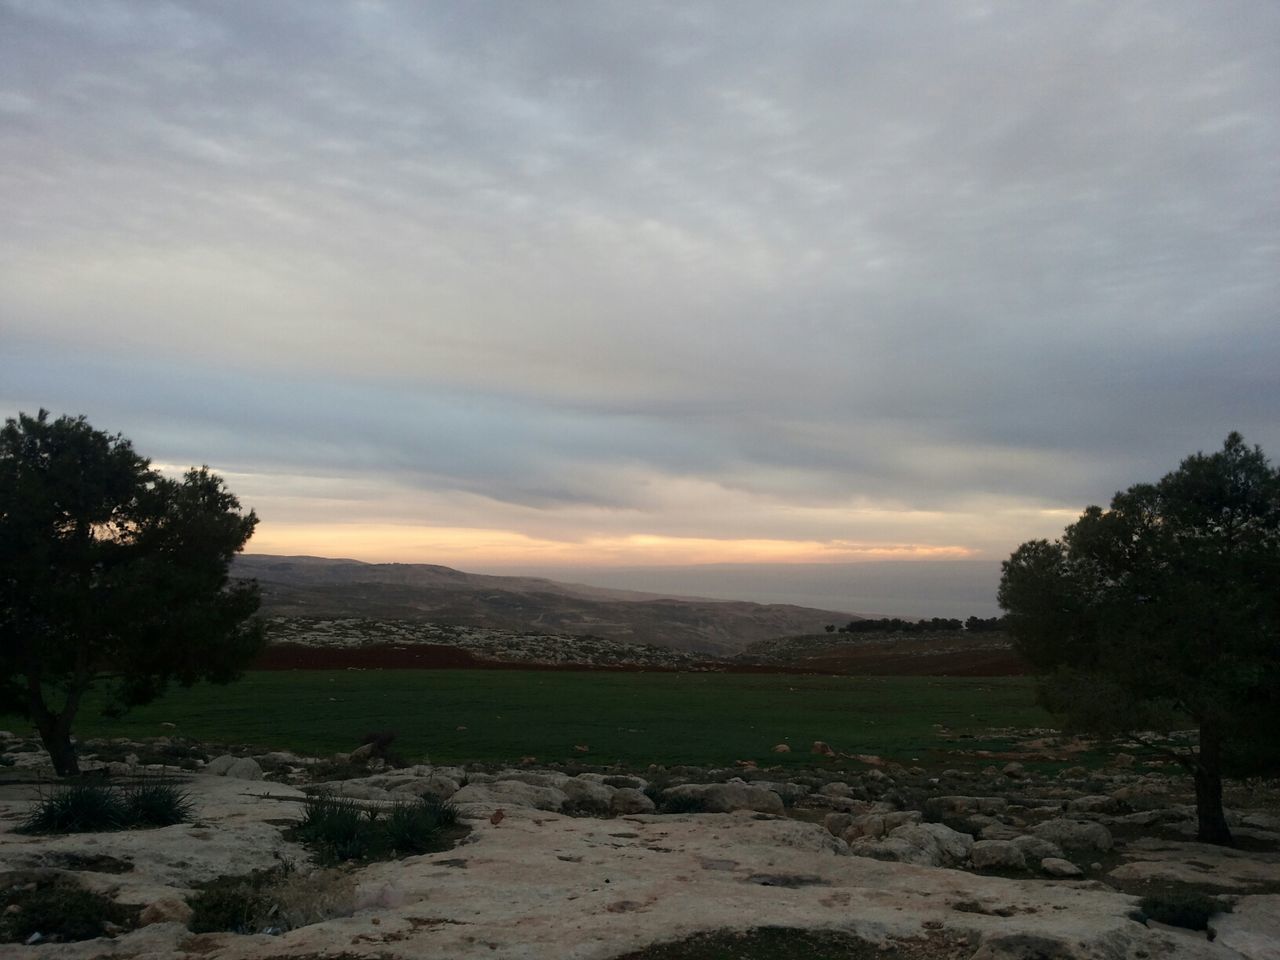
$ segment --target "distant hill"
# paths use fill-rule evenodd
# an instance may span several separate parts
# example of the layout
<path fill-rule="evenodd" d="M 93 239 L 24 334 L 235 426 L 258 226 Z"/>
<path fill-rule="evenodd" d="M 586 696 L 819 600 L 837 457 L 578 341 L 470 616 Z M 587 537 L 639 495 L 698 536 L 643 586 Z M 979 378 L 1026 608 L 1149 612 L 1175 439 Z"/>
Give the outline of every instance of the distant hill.
<path fill-rule="evenodd" d="M 721 655 L 735 653 L 757 641 L 819 631 L 828 623 L 848 623 L 850 613 L 787 605 L 675 597 L 565 583 L 534 577 L 502 577 L 467 573 L 443 566 L 423 564 L 372 564 L 354 560 L 241 554 L 235 559 L 234 575 L 257 579 L 262 587 L 264 615 L 285 617 L 402 619 L 520 631 L 585 635 L 666 646 L 681 650 Z"/>

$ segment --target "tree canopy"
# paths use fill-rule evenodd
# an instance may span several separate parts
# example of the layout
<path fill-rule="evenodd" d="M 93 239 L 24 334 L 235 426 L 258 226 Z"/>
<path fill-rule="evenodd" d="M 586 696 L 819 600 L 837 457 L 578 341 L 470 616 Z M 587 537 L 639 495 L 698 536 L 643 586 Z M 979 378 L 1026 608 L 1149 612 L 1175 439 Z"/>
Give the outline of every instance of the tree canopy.
<path fill-rule="evenodd" d="M 1199 736 L 1185 747 L 1152 744 L 1188 769 L 1195 779 L 1200 840 L 1231 842 L 1222 807 L 1222 776 L 1280 770 L 1280 752 L 1274 732 L 1280 728 L 1280 471 L 1273 469 L 1260 448 L 1247 446 L 1239 433 L 1231 433 L 1218 453 L 1192 455 L 1157 483 L 1138 484 L 1116 494 L 1107 511 L 1093 505 L 1056 541 L 1037 540 L 1022 544 L 1005 563 L 998 595 L 1016 646 L 1040 676 L 1041 702 L 1077 728 L 1149 741 L 1142 732 L 1166 733 L 1194 726 Z"/>
<path fill-rule="evenodd" d="M 251 536 L 257 521 L 207 468 L 189 469 L 180 481 L 163 476 L 122 437 L 93 429 L 82 416 L 53 419 L 42 409 L 35 418 L 21 413 L 0 429 L 0 712 L 17 712 L 32 719 L 60 775 L 78 772 L 71 737 L 72 724 L 85 694 L 96 685 L 104 689 L 109 710 L 120 712 L 156 699 L 172 681 L 187 686 L 201 680 L 224 683 L 236 678 L 263 645 L 262 625 L 252 616 L 260 605 L 257 584 L 232 580 L 227 574 L 233 557 Z"/>

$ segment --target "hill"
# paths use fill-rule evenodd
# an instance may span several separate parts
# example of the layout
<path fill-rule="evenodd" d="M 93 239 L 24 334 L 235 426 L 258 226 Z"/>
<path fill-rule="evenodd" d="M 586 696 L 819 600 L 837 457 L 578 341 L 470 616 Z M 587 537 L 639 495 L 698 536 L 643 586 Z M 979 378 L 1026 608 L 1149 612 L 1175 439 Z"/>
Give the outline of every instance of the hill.
<path fill-rule="evenodd" d="M 234 575 L 258 579 L 263 591 L 263 614 L 270 617 L 351 618 L 417 621 L 511 631 L 585 635 L 717 655 L 733 654 L 760 640 L 820 631 L 825 624 L 848 622 L 851 613 L 780 604 L 764 604 L 640 593 L 530 577 L 504 577 L 468 573 L 443 566 L 423 564 L 376 564 L 344 559 L 241 554 L 235 559 Z"/>

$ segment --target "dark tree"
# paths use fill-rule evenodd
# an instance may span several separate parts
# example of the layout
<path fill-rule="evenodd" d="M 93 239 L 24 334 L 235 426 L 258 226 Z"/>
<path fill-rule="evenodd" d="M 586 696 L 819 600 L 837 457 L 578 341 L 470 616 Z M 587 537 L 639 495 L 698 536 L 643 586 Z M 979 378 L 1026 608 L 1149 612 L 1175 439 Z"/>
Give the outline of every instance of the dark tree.
<path fill-rule="evenodd" d="M 1124 735 L 1146 743 L 1140 732 L 1198 728 L 1198 741 L 1183 748 L 1152 744 L 1184 766 L 1194 778 L 1200 841 L 1231 843 L 1222 805 L 1222 777 L 1280 769 L 1280 523 L 1280 472 L 1272 469 L 1262 451 L 1232 432 L 1219 453 L 1193 455 L 1156 484 L 1141 484 L 1116 494 L 1108 510 L 1090 506 L 1057 542 L 1026 542 L 1004 563 L 999 595 L 1016 647 L 1040 675 L 1041 702 L 1077 728 Z"/>
<path fill-rule="evenodd" d="M 94 430 L 82 417 L 51 420 L 43 409 L 37 417 L 9 418 L 0 434 L 0 712 L 17 712 L 33 720 L 60 776 L 79 772 L 70 732 L 85 693 L 96 686 L 104 688 L 108 711 L 117 713 L 156 699 L 172 681 L 187 687 L 200 679 L 224 684 L 236 678 L 263 644 L 257 585 L 228 579 L 230 561 L 250 537 L 258 520 L 252 512 L 242 515 L 238 501 L 207 468 L 191 469 L 180 482 L 160 475 L 123 437 Z"/>

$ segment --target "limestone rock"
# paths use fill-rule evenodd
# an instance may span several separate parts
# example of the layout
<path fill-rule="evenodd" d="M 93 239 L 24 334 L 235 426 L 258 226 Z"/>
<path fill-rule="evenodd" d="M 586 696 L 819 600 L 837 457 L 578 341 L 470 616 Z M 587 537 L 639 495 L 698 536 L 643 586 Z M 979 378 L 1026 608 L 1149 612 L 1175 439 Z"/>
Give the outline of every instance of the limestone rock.
<path fill-rule="evenodd" d="M 621 815 L 652 813 L 655 809 L 655 805 L 651 799 L 638 788 L 616 788 L 610 800 L 610 812 Z"/>
<path fill-rule="evenodd" d="M 906 824 L 896 828 L 882 839 L 877 840 L 866 837 L 855 840 L 849 844 L 850 854 L 876 859 L 930 866 L 956 865 L 967 859 L 974 843 L 971 837 L 936 823 Z"/>
<path fill-rule="evenodd" d="M 560 788 L 567 798 L 567 804 L 570 809 L 586 812 L 603 813 L 609 811 L 615 791 L 612 787 L 579 778 L 569 778 L 562 783 Z"/>
<path fill-rule="evenodd" d="M 461 789 L 451 798 L 454 803 L 461 804 L 475 803 L 488 807 L 508 806 L 532 808 L 553 811 L 557 811 L 563 808 L 568 799 L 564 791 L 551 787 L 539 786 L 516 780 L 505 779 L 488 783 L 471 783 Z"/>
<path fill-rule="evenodd" d="M 1102 825 L 1098 823 L 1063 819 L 1059 818 L 1040 823 L 1031 828 L 1032 835 L 1048 840 L 1066 849 L 1081 849 L 1103 851 L 1111 849 L 1113 842 L 1110 832 Z"/>
<path fill-rule="evenodd" d="M 1113 813 L 1119 811 L 1120 805 L 1115 796 L 1099 795 L 1090 795 L 1071 799 L 1067 805 L 1068 811 L 1075 813 Z"/>
<path fill-rule="evenodd" d="M 193 914 L 193 909 L 183 900 L 176 897 L 158 899 L 148 905 L 140 912 L 138 926 L 143 927 L 159 923 L 177 923 L 187 926 Z"/>
<path fill-rule="evenodd" d="M 709 812 L 730 812 L 738 810 L 746 810 L 779 815 L 784 813 L 785 809 L 781 798 L 773 791 L 741 783 L 729 783 L 720 784 L 684 784 L 664 791 L 663 797 L 696 797 L 702 800 Z"/>
<path fill-rule="evenodd" d="M 980 840 L 975 842 L 970 852 L 970 857 L 973 867 L 977 869 L 1009 869 L 1020 870 L 1026 868 L 1026 861 L 1023 852 L 1016 843 L 1008 840 Z"/>
<path fill-rule="evenodd" d="M 1083 871 L 1074 864 L 1065 859 L 1054 857 L 1045 857 L 1040 862 L 1040 869 L 1050 876 L 1062 878 L 1077 878 L 1083 876 Z"/>
<path fill-rule="evenodd" d="M 994 816 L 1005 813 L 1008 807 L 1008 801 L 1001 797 L 943 796 L 927 798 L 924 805 L 924 813 L 927 818 L 938 820 L 956 817 L 965 817 L 976 814 Z"/>
<path fill-rule="evenodd" d="M 1063 858 L 1063 852 L 1057 844 L 1037 836 L 1022 835 L 1014 838 L 1013 842 L 1022 852 L 1026 861 L 1032 863 L 1040 861 L 1046 858 Z"/>
<path fill-rule="evenodd" d="M 255 781 L 263 779 L 263 771 L 259 764 L 252 758 L 238 758 L 231 755 L 222 755 L 209 762 L 204 769 L 205 773 L 217 776 L 225 776 L 230 778 Z"/>

